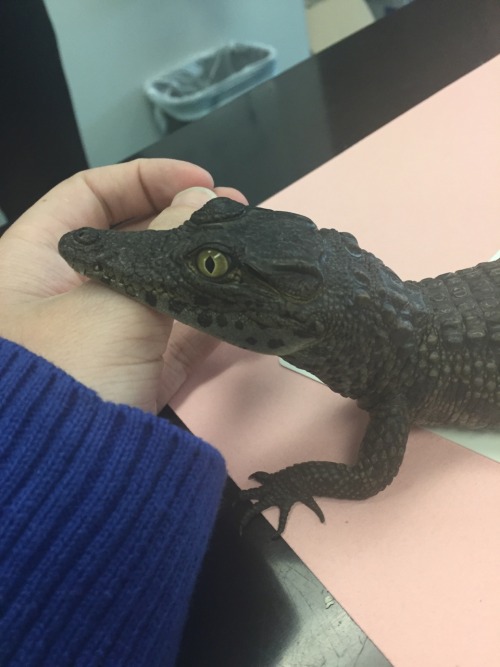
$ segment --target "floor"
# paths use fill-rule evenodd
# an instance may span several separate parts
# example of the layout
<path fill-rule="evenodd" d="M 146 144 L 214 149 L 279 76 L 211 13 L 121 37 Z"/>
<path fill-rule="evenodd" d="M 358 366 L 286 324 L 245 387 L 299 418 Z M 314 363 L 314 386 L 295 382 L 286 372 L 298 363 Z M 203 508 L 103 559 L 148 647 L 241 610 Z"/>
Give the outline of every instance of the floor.
<path fill-rule="evenodd" d="M 375 21 L 385 16 L 390 12 L 409 4 L 413 0 L 305 0 L 307 20 L 309 31 L 309 38 L 312 52 L 316 53 L 345 38 Z"/>
<path fill-rule="evenodd" d="M 353 33 L 372 23 L 375 19 L 367 4 L 364 0 L 305 0 L 309 37 L 312 52 L 316 53 L 341 40 Z"/>

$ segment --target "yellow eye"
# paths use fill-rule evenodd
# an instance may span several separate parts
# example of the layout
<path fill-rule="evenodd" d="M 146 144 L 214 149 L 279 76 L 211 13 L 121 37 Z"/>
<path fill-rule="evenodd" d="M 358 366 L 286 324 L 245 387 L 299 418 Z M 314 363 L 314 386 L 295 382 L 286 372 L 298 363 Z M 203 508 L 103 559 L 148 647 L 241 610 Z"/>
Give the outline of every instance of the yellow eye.
<path fill-rule="evenodd" d="M 218 250 L 214 249 L 203 249 L 198 254 L 196 263 L 198 269 L 202 275 L 212 278 L 216 278 L 224 276 L 229 271 L 229 262 L 225 255 Z"/>

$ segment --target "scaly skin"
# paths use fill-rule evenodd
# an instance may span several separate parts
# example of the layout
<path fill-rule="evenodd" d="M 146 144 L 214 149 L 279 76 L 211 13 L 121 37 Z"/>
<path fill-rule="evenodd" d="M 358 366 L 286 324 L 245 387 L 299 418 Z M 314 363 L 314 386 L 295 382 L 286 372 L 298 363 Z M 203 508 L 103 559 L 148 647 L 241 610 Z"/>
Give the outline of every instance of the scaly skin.
<path fill-rule="evenodd" d="M 273 504 L 280 508 L 278 532 L 283 532 L 291 505 L 300 500 L 325 520 L 313 496 L 361 499 L 377 494 L 395 478 L 403 459 L 409 431 L 413 424 L 453 425 L 474 429 L 500 429 L 500 260 L 418 282 L 401 280 L 377 258 L 360 248 L 351 234 L 317 228 L 310 220 L 299 215 L 247 207 L 223 198 L 211 200 L 178 229 L 124 233 L 84 229 L 65 235 L 60 241 L 60 252 L 74 269 L 183 322 L 243 348 L 280 356 L 316 375 L 335 392 L 354 399 L 371 416 L 355 466 L 315 461 L 297 464 L 274 473 L 259 472 L 251 476 L 262 485 L 242 492 L 242 497 L 256 501 L 244 517 L 243 523 Z"/>

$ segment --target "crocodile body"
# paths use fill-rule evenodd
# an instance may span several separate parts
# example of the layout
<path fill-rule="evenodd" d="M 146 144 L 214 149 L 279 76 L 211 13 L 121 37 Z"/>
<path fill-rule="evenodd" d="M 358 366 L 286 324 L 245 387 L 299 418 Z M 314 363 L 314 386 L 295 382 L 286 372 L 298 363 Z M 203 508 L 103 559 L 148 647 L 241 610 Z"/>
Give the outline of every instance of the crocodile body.
<path fill-rule="evenodd" d="M 361 249 L 353 235 L 329 229 L 318 229 L 311 220 L 295 214 L 249 207 L 221 198 L 212 200 L 176 230 L 121 233 L 86 228 L 63 236 L 59 251 L 74 269 L 181 321 L 245 349 L 277 355 L 319 377 L 332 390 L 355 400 L 371 416 L 355 465 L 313 461 L 297 464 L 273 473 L 256 472 L 252 477 L 261 485 L 242 492 L 243 497 L 255 501 L 245 517 L 245 523 L 261 511 L 276 504 L 280 509 L 278 532 L 283 532 L 291 505 L 300 500 L 325 520 L 313 496 L 364 499 L 378 493 L 393 480 L 402 462 L 411 425 L 451 425 L 472 429 L 500 429 L 500 260 L 421 281 L 403 281 L 372 254 Z"/>

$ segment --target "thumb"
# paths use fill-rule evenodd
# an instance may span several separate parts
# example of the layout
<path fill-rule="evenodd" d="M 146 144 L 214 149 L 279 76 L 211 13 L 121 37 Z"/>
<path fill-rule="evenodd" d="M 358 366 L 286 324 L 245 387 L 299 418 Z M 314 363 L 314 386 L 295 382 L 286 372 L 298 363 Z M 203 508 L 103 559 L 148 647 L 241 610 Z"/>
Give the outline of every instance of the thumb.
<path fill-rule="evenodd" d="M 149 229 L 161 230 L 172 229 L 179 226 L 184 222 L 190 218 L 194 211 L 200 208 L 210 200 L 218 196 L 215 192 L 207 188 L 201 187 L 192 187 L 177 194 L 172 201 L 171 205 L 160 213 L 151 223 Z"/>

